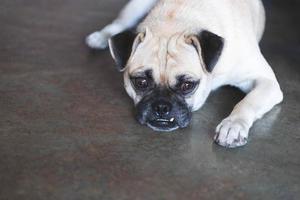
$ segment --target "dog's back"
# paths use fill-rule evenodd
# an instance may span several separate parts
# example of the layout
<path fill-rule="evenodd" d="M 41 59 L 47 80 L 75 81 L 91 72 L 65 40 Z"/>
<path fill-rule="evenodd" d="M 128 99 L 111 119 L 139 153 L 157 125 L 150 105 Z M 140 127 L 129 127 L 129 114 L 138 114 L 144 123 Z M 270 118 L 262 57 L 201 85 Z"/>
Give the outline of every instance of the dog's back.
<path fill-rule="evenodd" d="M 160 0 L 145 19 L 143 23 L 140 24 L 139 29 L 141 32 L 146 26 L 154 32 L 167 35 L 185 31 L 192 32 L 198 32 L 203 29 L 212 31 L 228 40 L 232 38 L 236 40 L 239 34 L 247 34 L 252 33 L 256 40 L 260 40 L 263 32 L 265 19 L 263 6 L 260 0 L 249 0 L 245 1 L 235 0 L 186 0 L 188 1 L 180 0 Z"/>

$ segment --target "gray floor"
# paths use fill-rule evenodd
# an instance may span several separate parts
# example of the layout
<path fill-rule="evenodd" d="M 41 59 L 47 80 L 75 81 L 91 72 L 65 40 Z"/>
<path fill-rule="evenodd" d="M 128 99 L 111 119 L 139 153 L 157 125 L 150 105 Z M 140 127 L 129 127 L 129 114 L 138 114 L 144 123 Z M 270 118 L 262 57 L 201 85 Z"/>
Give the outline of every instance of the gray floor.
<path fill-rule="evenodd" d="M 28 0 L 24 1 L 10 0 L 1 0 L 0 5 L 0 174 L 0 200 L 67 199 L 73 200 L 94 199 L 154 199 L 190 200 L 195 199 L 248 199 L 293 200 L 300 199 L 300 105 L 300 52 L 299 1 L 269 1 L 267 30 L 261 45 L 263 52 L 275 70 L 285 95 L 285 100 L 254 125 L 251 134 L 249 144 L 243 148 L 228 150 L 215 145 L 212 141 L 215 127 L 230 111 L 234 105 L 243 97 L 242 93 L 232 88 L 223 88 L 212 94 L 203 108 L 194 114 L 191 127 L 171 133 L 158 134 L 138 124 L 133 117 L 133 106 L 122 87 L 122 75 L 116 72 L 108 51 L 100 52 L 89 51 L 83 43 L 84 35 L 111 21 L 126 1 L 122 0 Z"/>

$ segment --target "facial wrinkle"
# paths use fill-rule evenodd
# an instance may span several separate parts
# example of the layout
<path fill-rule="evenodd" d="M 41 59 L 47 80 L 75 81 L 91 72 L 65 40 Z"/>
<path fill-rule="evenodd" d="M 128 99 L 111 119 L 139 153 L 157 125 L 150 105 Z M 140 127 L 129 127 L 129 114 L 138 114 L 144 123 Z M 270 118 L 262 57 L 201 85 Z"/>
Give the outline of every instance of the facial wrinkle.
<path fill-rule="evenodd" d="M 166 72 L 167 61 L 166 56 L 167 58 L 167 52 L 168 40 L 166 38 L 160 37 L 159 40 L 159 49 L 157 55 L 158 53 L 159 63 L 159 84 L 164 85 L 165 85 L 166 81 L 166 77 L 165 70 Z"/>

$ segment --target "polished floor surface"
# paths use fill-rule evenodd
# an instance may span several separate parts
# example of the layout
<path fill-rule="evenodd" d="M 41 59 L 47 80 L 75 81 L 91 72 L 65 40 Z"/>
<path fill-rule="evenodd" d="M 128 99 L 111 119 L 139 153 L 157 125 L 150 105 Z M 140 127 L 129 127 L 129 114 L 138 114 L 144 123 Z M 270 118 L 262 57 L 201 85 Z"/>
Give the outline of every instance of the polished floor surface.
<path fill-rule="evenodd" d="M 299 1 L 268 1 L 268 15 L 266 32 L 261 45 L 264 54 L 276 73 L 285 95 L 284 102 L 277 106 L 262 119 L 255 123 L 251 131 L 248 146 L 236 149 L 225 149 L 214 144 L 212 139 L 216 125 L 228 114 L 234 105 L 243 97 L 242 93 L 233 88 L 225 87 L 213 93 L 202 109 L 194 113 L 192 123 L 188 128 L 170 133 L 157 133 L 137 123 L 133 116 L 133 105 L 122 86 L 122 75 L 116 71 L 108 51 L 92 52 L 82 43 L 85 36 L 96 29 L 102 27 L 113 19 L 126 1 L 122 0 L 28 0 L 24 1 L 12 0 L 1 0 L 0 7 L 0 200 L 33 200 L 37 199 L 56 200 L 107 200 L 111 199 L 126 200 L 178 200 L 231 199 L 296 200 L 300 198 L 300 52 Z"/>

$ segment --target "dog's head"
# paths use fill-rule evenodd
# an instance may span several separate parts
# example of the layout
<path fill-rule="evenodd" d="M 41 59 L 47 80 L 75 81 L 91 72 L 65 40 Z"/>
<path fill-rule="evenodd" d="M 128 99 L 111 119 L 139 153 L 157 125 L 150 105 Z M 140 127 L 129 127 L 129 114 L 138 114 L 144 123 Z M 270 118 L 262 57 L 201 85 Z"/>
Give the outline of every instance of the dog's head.
<path fill-rule="evenodd" d="M 163 131 L 169 131 L 188 126 L 191 119 L 191 112 L 200 108 L 205 101 L 211 89 L 211 78 L 210 74 L 221 54 L 223 47 L 223 38 L 220 37 L 208 31 L 203 31 L 196 35 L 176 34 L 171 37 L 164 37 L 158 36 L 147 30 L 143 33 L 137 33 L 130 31 L 126 31 L 112 37 L 109 42 L 110 50 L 119 70 L 124 72 L 124 82 L 126 91 L 134 101 L 137 111 L 137 118 L 140 123 L 146 124 L 154 130 Z"/>

